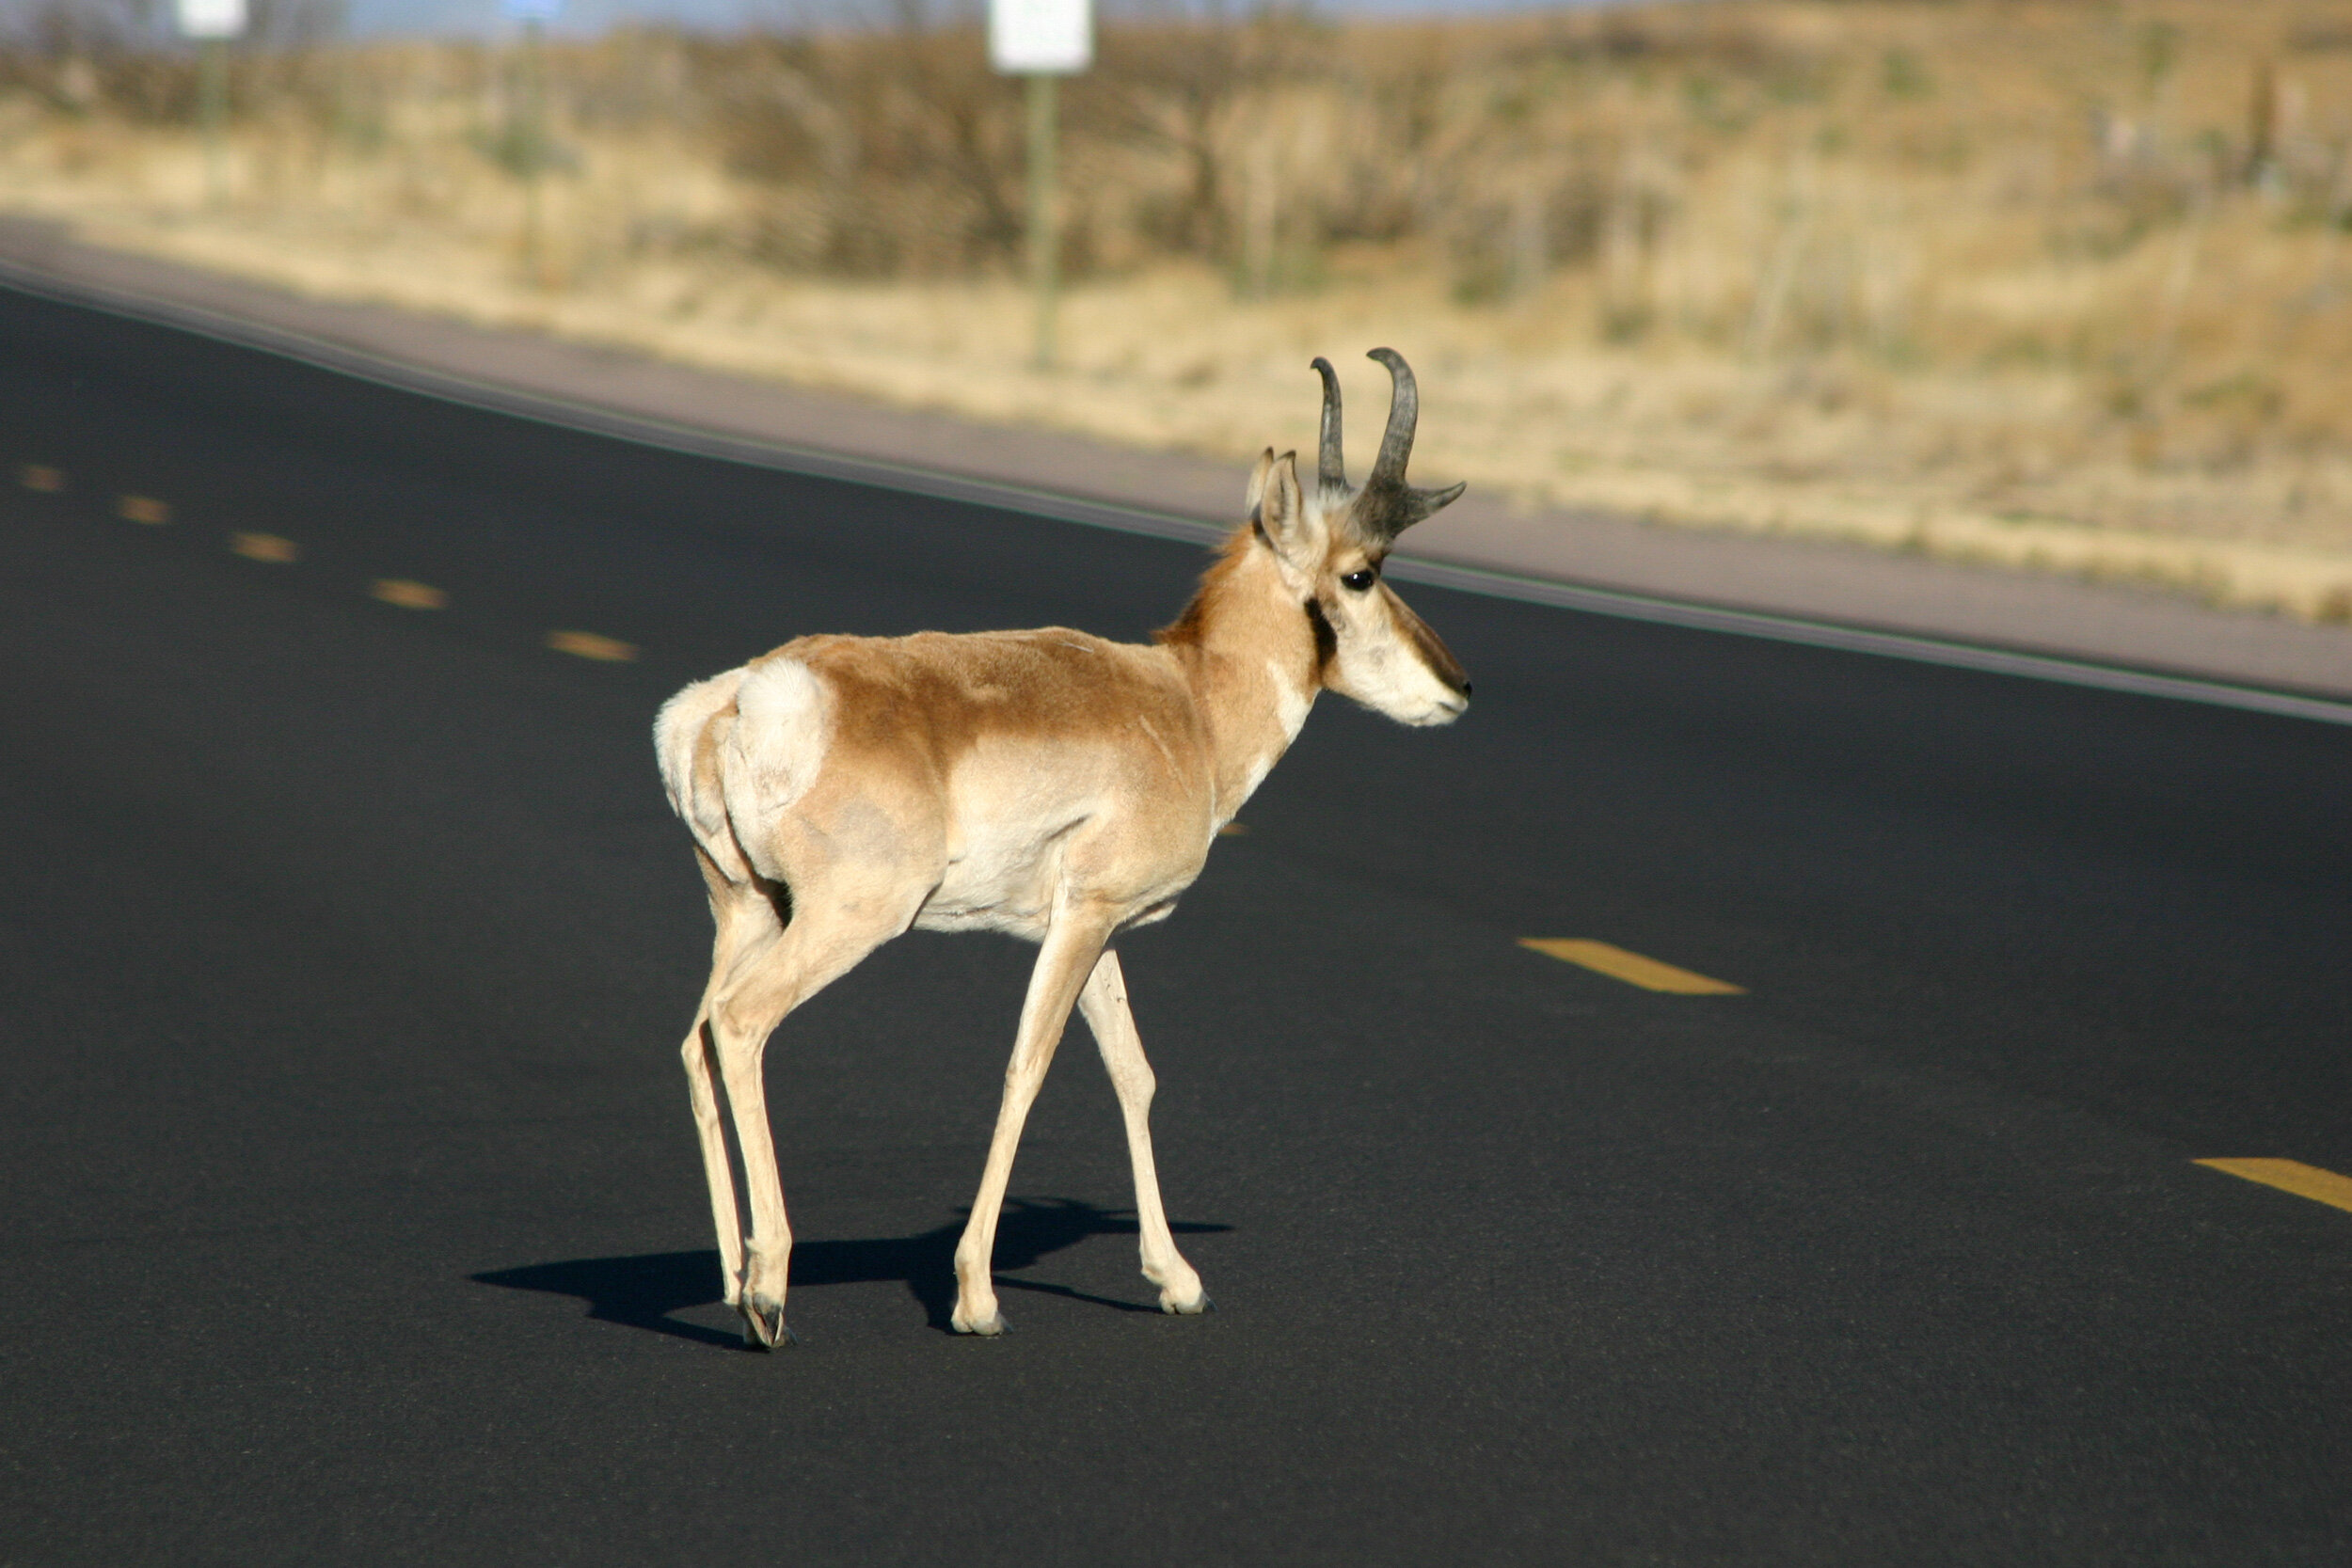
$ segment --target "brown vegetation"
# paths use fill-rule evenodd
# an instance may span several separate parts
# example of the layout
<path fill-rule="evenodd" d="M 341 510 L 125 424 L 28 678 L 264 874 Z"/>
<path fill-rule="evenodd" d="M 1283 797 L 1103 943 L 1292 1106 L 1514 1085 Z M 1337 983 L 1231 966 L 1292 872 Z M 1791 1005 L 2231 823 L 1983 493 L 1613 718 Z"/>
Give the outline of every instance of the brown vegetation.
<path fill-rule="evenodd" d="M 1809 4 L 1733 0 L 1443 24 L 1323 24 L 1297 17 L 1107 27 L 1099 67 L 1066 90 L 1066 367 L 1045 375 L 1024 369 L 1018 87 L 989 73 L 973 27 L 722 41 L 637 33 L 548 51 L 551 135 L 528 135 L 519 54 L 458 44 L 254 48 L 238 56 L 226 190 L 208 201 L 187 61 L 84 34 L 0 58 L 0 203 L 74 217 L 96 235 L 326 291 L 516 322 L 993 417 L 1047 420 L 1122 438 L 1238 452 L 1292 425 L 1306 356 L 1390 340 L 1440 377 L 1454 418 L 1432 421 L 1427 462 L 1541 502 L 1600 502 L 1678 521 L 1820 531 L 2024 563 L 2145 576 L 2323 617 L 2352 618 L 2352 6 L 2299 0 Z M 536 173 L 543 224 L 525 240 L 521 186 Z"/>

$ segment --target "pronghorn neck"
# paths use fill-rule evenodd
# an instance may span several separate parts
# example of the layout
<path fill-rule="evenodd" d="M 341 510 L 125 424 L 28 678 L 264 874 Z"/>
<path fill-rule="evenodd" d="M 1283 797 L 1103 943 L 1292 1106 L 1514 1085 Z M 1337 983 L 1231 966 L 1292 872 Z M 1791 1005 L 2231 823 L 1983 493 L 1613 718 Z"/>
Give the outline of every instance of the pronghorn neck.
<path fill-rule="evenodd" d="M 1179 620 L 1155 636 L 1178 659 L 1210 735 L 1215 754 L 1218 825 L 1230 821 L 1294 740 L 1321 686 L 1320 655 L 1311 620 L 1288 589 L 1273 554 L 1246 528 L 1231 538 Z"/>

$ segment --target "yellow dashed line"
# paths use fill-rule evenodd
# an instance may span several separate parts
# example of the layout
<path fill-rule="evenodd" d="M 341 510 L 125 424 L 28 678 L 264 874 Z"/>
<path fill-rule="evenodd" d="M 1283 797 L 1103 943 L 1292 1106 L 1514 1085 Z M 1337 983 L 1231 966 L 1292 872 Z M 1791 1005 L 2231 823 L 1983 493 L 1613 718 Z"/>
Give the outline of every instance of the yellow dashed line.
<path fill-rule="evenodd" d="M 407 579 L 376 579 L 368 591 L 372 596 L 385 603 L 414 610 L 437 610 L 446 606 L 449 597 L 445 592 L 432 586 Z"/>
<path fill-rule="evenodd" d="M 2288 1159 L 2269 1158 L 2217 1158 L 2197 1160 L 2195 1164 L 2294 1194 L 2352 1212 L 2352 1178 Z"/>
<path fill-rule="evenodd" d="M 635 660 L 639 651 L 633 644 L 582 631 L 557 630 L 548 633 L 545 644 L 551 649 L 599 661 L 623 662 Z"/>
<path fill-rule="evenodd" d="M 1745 988 L 1708 977 L 1594 940 L 1521 938 L 1519 945 L 1649 990 L 1683 994 L 1745 994 Z"/>
<path fill-rule="evenodd" d="M 553 650 L 602 662 L 631 662 L 639 657 L 639 647 L 628 642 L 585 631 L 557 630 L 548 633 L 545 645 Z M 378 601 L 406 609 L 429 610 L 446 608 L 449 594 L 441 589 L 410 579 L 380 578 L 370 584 L 368 594 Z M 254 531 L 232 531 L 228 537 L 230 550 L 245 559 L 270 563 L 291 563 L 300 559 L 301 547 L 296 542 L 274 534 Z M 117 511 L 122 518 L 148 525 L 163 525 L 172 520 L 169 503 L 151 497 L 125 495 L 119 498 Z M 22 465 L 18 471 L 21 483 L 27 489 L 48 493 L 63 491 L 67 480 L 61 470 L 39 465 Z M 1248 832 L 1237 823 L 1220 830 L 1232 835 Z"/>
<path fill-rule="evenodd" d="M 58 493 L 66 487 L 66 477 L 62 470 L 50 467 L 27 464 L 19 467 L 19 481 L 24 488 L 41 493 Z"/>
<path fill-rule="evenodd" d="M 294 542 L 268 533 L 240 531 L 230 534 L 230 547 L 233 553 L 253 561 L 278 563 L 292 562 L 298 559 L 300 548 Z"/>

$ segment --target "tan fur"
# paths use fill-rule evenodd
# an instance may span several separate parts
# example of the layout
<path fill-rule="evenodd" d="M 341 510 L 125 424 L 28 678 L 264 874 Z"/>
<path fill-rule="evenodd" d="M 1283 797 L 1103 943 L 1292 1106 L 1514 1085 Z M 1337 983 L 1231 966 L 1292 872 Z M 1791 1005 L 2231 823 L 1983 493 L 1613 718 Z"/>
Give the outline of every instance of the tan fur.
<path fill-rule="evenodd" d="M 1301 496 L 1294 457 L 1267 452 L 1250 484 L 1253 522 L 1231 537 L 1183 614 L 1150 645 L 1120 644 L 1067 628 L 887 639 L 808 636 L 671 699 L 656 726 L 666 789 L 696 840 L 717 928 L 711 976 L 683 1048 L 731 1302 L 756 1345 L 782 1341 L 790 1238 L 766 1117 L 762 1060 L 766 1038 L 785 1015 L 880 943 L 910 928 L 1004 930 L 1041 943 L 978 1197 L 958 1253 L 957 1329 L 991 1335 L 1002 1326 L 987 1263 L 1020 1130 L 1074 1003 L 1089 1022 L 1120 1100 L 1136 1175 L 1143 1270 L 1169 1312 L 1201 1311 L 1208 1299 L 1168 1234 L 1153 1172 L 1147 1117 L 1152 1085 L 1109 941 L 1121 929 L 1165 917 L 1201 869 L 1212 842 L 1291 742 L 1317 690 L 1328 685 L 1409 722 L 1443 722 L 1462 711 L 1468 686 L 1444 644 L 1384 586 L 1350 591 L 1339 578 L 1376 563 L 1336 513 Z M 713 1067 L 732 1114 L 751 1209 L 748 1238 L 738 1212 Z"/>

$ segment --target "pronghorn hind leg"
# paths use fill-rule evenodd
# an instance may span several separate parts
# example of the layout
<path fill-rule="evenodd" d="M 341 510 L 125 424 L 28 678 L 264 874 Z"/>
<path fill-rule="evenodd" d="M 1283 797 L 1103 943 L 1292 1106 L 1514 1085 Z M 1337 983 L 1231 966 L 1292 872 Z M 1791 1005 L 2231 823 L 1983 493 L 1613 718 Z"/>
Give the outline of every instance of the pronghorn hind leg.
<path fill-rule="evenodd" d="M 1164 1312 L 1185 1315 L 1199 1314 L 1212 1306 L 1198 1275 L 1176 1248 L 1164 1212 L 1149 1128 L 1149 1111 L 1157 1086 L 1129 1009 L 1121 967 L 1115 950 L 1104 950 L 1080 993 L 1078 1006 L 1095 1037 L 1120 1105 L 1134 1173 L 1142 1273 L 1160 1291 L 1159 1303 Z"/>
<path fill-rule="evenodd" d="M 777 941 L 783 927 L 775 905 L 757 885 L 731 883 L 705 855 L 698 854 L 710 893 L 710 906 L 716 929 L 711 973 L 681 1051 L 705 1169 L 720 1254 L 726 1306 L 739 1306 L 743 1261 L 742 1228 L 713 1072 L 713 1044 L 707 1029 L 712 997 L 725 975 L 748 955 Z"/>
<path fill-rule="evenodd" d="M 1066 907 L 1057 911 L 1044 938 L 1026 990 L 1014 1049 L 1006 1074 L 1004 1093 L 978 1193 L 954 1256 L 959 1295 L 950 1324 L 957 1332 L 990 1337 L 1003 1333 L 1004 1323 L 993 1289 L 991 1268 L 999 1214 L 1023 1127 L 1055 1053 L 1077 994 L 1116 922 L 1096 910 Z"/>
<path fill-rule="evenodd" d="M 751 1220 L 733 1303 L 744 1318 L 746 1344 L 766 1350 L 795 1341 L 784 1320 L 791 1240 L 767 1110 L 763 1061 L 768 1037 L 787 1015 L 907 925 L 906 911 L 890 911 L 888 918 L 844 916 L 837 904 L 796 895 L 791 920 L 771 944 L 741 954 L 724 976 L 714 980 L 707 1009 L 707 1023 L 742 1164 Z"/>
<path fill-rule="evenodd" d="M 732 1307 L 739 1304 L 742 1259 L 741 1226 L 710 1061 L 710 1045 L 707 1036 L 707 997 L 683 1044 L 681 1053 L 689 1082 L 691 1102 L 702 1153 L 720 1258 L 725 1304 Z"/>

